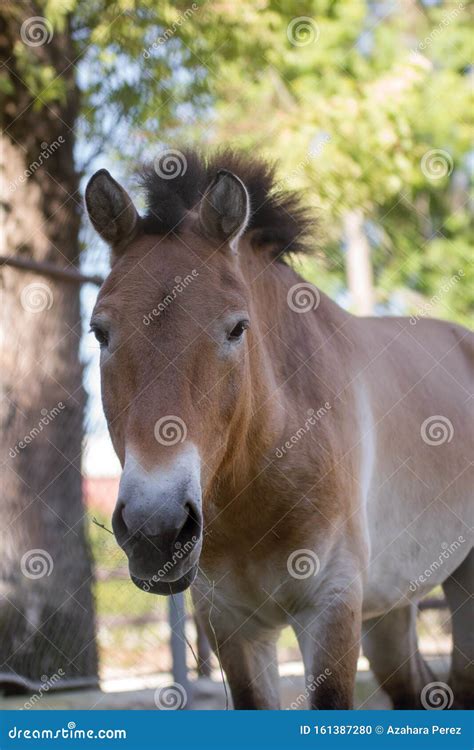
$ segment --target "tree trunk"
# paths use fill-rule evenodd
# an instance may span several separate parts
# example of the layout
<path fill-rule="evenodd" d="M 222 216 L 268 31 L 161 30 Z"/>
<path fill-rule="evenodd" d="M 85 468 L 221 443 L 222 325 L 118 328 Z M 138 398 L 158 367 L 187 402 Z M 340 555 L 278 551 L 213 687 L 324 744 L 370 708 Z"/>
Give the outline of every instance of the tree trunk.
<path fill-rule="evenodd" d="M 0 406 L 1 444 L 0 495 L 0 684 L 37 686 L 52 678 L 55 686 L 70 684 L 90 684 L 98 681 L 91 562 L 86 538 L 82 497 L 81 456 L 85 401 L 79 352 L 81 329 L 79 285 L 4 266 L 0 268 L 2 395 Z M 74 51 L 68 19 L 64 31 L 55 31 L 51 39 L 33 47 L 24 43 L 20 27 L 30 17 L 42 15 L 37 3 L 6 3 L 0 10 L 0 51 L 5 58 L 9 87 L 6 99 L 4 128 L 1 138 L 2 177 L 1 190 L 3 254 L 74 267 L 78 262 L 80 211 L 77 174 L 74 165 L 74 128 L 79 112 L 79 93 L 75 82 Z M 24 81 L 25 71 L 18 63 L 15 46 L 23 44 L 22 52 L 31 58 L 31 66 L 50 66 L 64 90 L 54 101 L 48 89 L 36 100 Z"/>
<path fill-rule="evenodd" d="M 365 233 L 363 223 L 363 215 L 361 211 L 355 210 L 346 212 L 344 219 L 344 231 L 346 246 L 346 268 L 348 289 L 350 293 L 353 311 L 358 315 L 364 316 L 374 314 L 374 292 L 372 267 L 370 255 L 370 246 Z"/>

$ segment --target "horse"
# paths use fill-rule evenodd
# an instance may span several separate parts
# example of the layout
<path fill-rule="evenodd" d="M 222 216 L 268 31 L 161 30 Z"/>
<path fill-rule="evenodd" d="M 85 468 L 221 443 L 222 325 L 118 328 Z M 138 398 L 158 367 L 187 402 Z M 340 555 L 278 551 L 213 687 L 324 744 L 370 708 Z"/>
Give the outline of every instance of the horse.
<path fill-rule="evenodd" d="M 167 596 L 190 587 L 195 608 L 226 675 L 235 709 L 279 709 L 276 641 L 283 627 L 292 626 L 303 658 L 310 709 L 351 709 L 361 643 L 375 676 L 397 708 L 428 708 L 429 690 L 439 685 L 418 650 L 416 627 L 417 604 L 434 586 L 442 585 L 452 616 L 453 650 L 448 689 L 449 706 L 467 708 L 473 702 L 474 682 L 472 504 L 470 393 L 474 349 L 472 334 L 460 325 L 422 317 L 355 317 L 297 274 L 292 258 L 314 247 L 316 229 L 300 195 L 279 189 L 273 164 L 230 150 L 204 155 L 192 149 L 174 152 L 174 163 L 146 165 L 138 173 L 146 204 L 140 214 L 126 190 L 103 168 L 91 177 L 84 196 L 91 224 L 111 249 L 111 271 L 99 291 L 90 326 L 99 343 L 102 399 L 111 439 L 123 469 L 112 524 L 116 540 L 127 555 L 131 580 L 144 591 Z"/>

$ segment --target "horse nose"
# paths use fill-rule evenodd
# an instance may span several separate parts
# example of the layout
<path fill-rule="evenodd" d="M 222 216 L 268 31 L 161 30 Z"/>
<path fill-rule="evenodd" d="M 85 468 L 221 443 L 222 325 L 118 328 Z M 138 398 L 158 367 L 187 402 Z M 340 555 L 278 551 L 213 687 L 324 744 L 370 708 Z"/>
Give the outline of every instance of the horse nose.
<path fill-rule="evenodd" d="M 112 519 L 113 529 L 118 542 L 122 547 L 133 546 L 145 542 L 160 552 L 165 553 L 171 549 L 184 545 L 195 539 L 199 538 L 202 530 L 202 514 L 199 506 L 194 498 L 185 498 L 180 501 L 174 500 L 168 503 L 145 504 L 136 502 L 133 498 L 119 498 Z"/>
<path fill-rule="evenodd" d="M 169 463 L 146 471 L 130 451 L 127 455 L 120 483 L 119 496 L 112 520 L 113 529 L 118 543 L 127 554 L 131 575 L 145 580 L 159 571 L 162 577 L 173 578 L 196 561 L 201 549 L 203 527 L 199 455 L 192 445 L 183 448 Z"/>

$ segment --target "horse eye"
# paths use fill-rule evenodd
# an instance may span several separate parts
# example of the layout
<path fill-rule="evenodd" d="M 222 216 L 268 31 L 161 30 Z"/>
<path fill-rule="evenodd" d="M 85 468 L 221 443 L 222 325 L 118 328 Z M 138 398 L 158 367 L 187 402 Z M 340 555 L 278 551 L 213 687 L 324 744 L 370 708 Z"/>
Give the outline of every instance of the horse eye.
<path fill-rule="evenodd" d="M 249 320 L 240 320 L 228 334 L 228 340 L 235 341 L 239 340 L 242 336 L 244 332 L 249 326 Z"/>
<path fill-rule="evenodd" d="M 92 325 L 90 330 L 94 335 L 101 348 L 107 346 L 109 341 L 107 333 L 102 329 L 96 325 Z"/>

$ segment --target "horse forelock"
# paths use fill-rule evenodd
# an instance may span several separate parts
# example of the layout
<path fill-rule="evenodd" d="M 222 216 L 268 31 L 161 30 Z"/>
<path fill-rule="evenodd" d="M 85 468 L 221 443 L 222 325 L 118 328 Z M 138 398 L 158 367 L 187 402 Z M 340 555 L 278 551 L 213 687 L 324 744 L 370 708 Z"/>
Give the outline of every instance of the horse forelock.
<path fill-rule="evenodd" d="M 171 232 L 180 233 L 184 218 L 196 208 L 206 189 L 220 170 L 226 170 L 236 175 L 246 186 L 250 199 L 251 212 L 246 234 L 251 237 L 253 248 L 270 247 L 274 258 L 282 258 L 290 253 L 310 252 L 315 223 L 299 192 L 285 190 L 276 178 L 276 165 L 231 149 L 222 150 L 210 155 L 205 155 L 195 150 L 184 149 L 176 152 L 182 158 L 181 167 L 172 178 L 156 166 L 157 162 L 143 166 L 138 176 L 139 183 L 144 188 L 147 209 L 141 225 L 146 234 L 161 235 Z"/>

